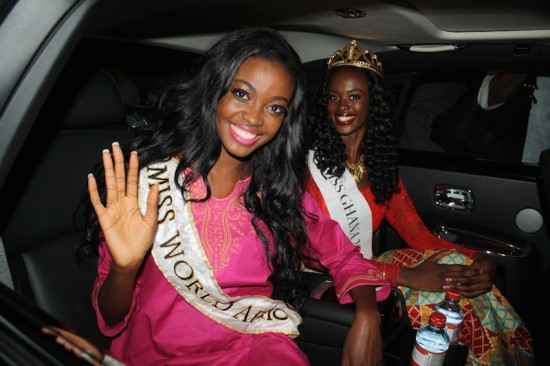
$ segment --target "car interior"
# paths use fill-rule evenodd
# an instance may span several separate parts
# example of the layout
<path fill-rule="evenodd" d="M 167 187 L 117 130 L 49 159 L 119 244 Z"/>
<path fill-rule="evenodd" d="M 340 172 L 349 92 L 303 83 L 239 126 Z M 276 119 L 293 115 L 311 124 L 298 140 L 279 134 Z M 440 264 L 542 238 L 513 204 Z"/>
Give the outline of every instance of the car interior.
<path fill-rule="evenodd" d="M 74 253 L 75 244 L 82 233 L 72 220 L 75 207 L 84 193 L 86 175 L 98 161 L 99 152 L 113 141 L 123 141 L 136 123 L 145 123 L 149 102 L 137 102 L 132 93 L 139 95 L 140 88 L 125 75 L 122 70 L 133 76 L 131 70 L 111 62 L 121 62 L 115 57 L 108 61 L 103 60 L 109 49 L 120 49 L 111 44 L 102 45 L 98 42 L 82 42 L 61 74 L 46 101 L 26 142 L 30 148 L 23 148 L 17 159 L 12 175 L 4 188 L 4 204 L 10 214 L 1 221 L 6 224 L 2 234 L 10 254 L 10 266 L 16 291 L 35 302 L 57 318 L 72 326 L 78 332 L 106 348 L 109 342 L 97 331 L 95 316 L 91 310 L 90 293 L 95 271 L 93 263 L 76 263 Z M 312 296 L 303 309 L 306 315 L 305 327 L 297 341 L 310 356 L 313 364 L 335 364 L 340 360 L 343 341 L 353 318 L 353 310 L 327 301 L 318 293 L 320 285 L 327 282 L 326 276 L 310 275 L 308 279 Z M 396 362 L 407 361 L 414 342 L 414 333 L 403 314 L 405 310 L 399 291 L 394 289 L 384 324 L 386 355 Z M 518 272 L 501 281 L 502 288 L 509 289 L 510 295 L 521 292 L 525 279 L 521 259 L 529 255 L 530 247 L 522 241 L 500 242 L 488 236 L 485 241 L 486 247 L 477 249 L 492 250 L 502 256 L 502 260 L 517 262 Z M 449 73 L 439 72 L 445 76 L 428 76 L 427 82 L 417 82 L 416 90 L 413 79 L 421 79 L 418 72 L 407 74 L 396 74 L 395 81 L 389 80 L 390 85 L 404 93 L 408 86 L 412 91 L 412 101 L 423 86 L 444 83 L 464 92 L 468 82 L 461 73 L 451 74 L 456 81 L 448 81 Z M 389 227 L 385 227 L 375 234 L 375 245 L 381 246 L 377 251 L 382 251 L 393 243 L 401 245 Z M 464 245 L 482 243 L 479 235 L 473 237 L 471 231 L 461 232 L 446 226 L 440 228 L 440 235 L 459 236 Z M 147 100 L 154 100 L 154 90 L 165 81 L 161 76 L 141 75 L 141 90 L 148 84 Z M 312 86 L 324 66 L 320 61 L 306 66 Z M 25 182 L 25 189 L 21 191 L 21 182 Z M 51 207 L 55 207 L 55 214 L 50 214 Z M 391 54 L 386 59 L 391 66 Z M 154 56 L 155 50 L 146 50 Z M 124 58 L 133 53 L 126 51 Z M 10 243 L 17 243 L 15 249 Z"/>
<path fill-rule="evenodd" d="M 75 223 L 73 215 L 80 199 L 85 193 L 85 176 L 98 161 L 99 152 L 113 141 L 125 141 L 136 122 L 146 123 L 147 106 L 138 106 L 128 103 L 131 94 L 123 89 L 136 90 L 125 84 L 125 79 L 108 70 L 119 70 L 107 64 L 92 66 L 89 58 L 79 54 L 77 50 L 74 56 L 76 60 L 63 70 L 37 119 L 36 124 L 26 142 L 31 148 L 23 148 L 16 161 L 12 176 L 4 187 L 5 199 L 4 204 L 11 214 L 4 218 L 5 228 L 2 235 L 10 256 L 10 268 L 15 290 L 82 335 L 104 348 L 108 347 L 110 341 L 99 333 L 90 300 L 91 288 L 97 271 L 94 263 L 78 263 L 75 259 L 75 246 L 82 232 Z M 309 356 L 313 365 L 330 365 L 339 363 L 345 338 L 353 319 L 353 307 L 340 305 L 324 297 L 323 284 L 330 283 L 330 276 L 310 273 L 305 276 L 311 294 L 304 306 L 305 321 L 297 342 Z M 381 305 L 384 321 L 382 327 L 386 356 L 391 364 L 402 364 L 408 362 L 414 341 L 414 332 L 409 324 L 400 291 L 394 288 L 392 296 Z M 448 365 L 464 363 L 465 349 L 456 348 L 454 359 L 449 355 Z M 83 54 L 89 54 L 89 46 L 83 44 Z M 48 213 L 55 206 L 55 214 Z M 24 180 L 25 190 L 20 189 Z M 40 155 L 34 154 L 38 148 Z M 15 248 L 10 243 L 18 243 Z"/>
<path fill-rule="evenodd" d="M 74 250 L 82 231 L 74 221 L 74 212 L 86 189 L 86 177 L 100 158 L 101 150 L 115 141 L 124 141 L 136 126 L 147 125 L 147 114 L 155 104 L 164 85 L 213 42 L 222 31 L 235 25 L 190 30 L 192 23 L 177 32 L 198 33 L 180 48 L 176 38 L 170 38 L 170 21 L 158 26 L 157 32 L 139 35 L 142 14 L 121 1 L 81 3 L 71 11 L 83 13 L 78 20 L 57 23 L 61 32 L 50 39 L 64 50 L 50 56 L 45 46 L 32 57 L 35 67 L 25 71 L 29 77 L 40 68 L 50 69 L 45 80 L 27 85 L 24 80 L 3 79 L 19 86 L 18 92 L 34 87 L 31 93 L 6 97 L 0 88 L 0 100 L 38 105 L 28 109 L 23 127 L 1 129 L 0 154 L 11 158 L 0 163 L 0 236 L 6 259 L 0 289 L 4 295 L 14 290 L 21 298 L 0 304 L 0 321 L 6 314 L 23 319 L 16 330 L 2 320 L 0 325 L 10 333 L 0 333 L 3 352 L 18 352 L 21 346 L 8 340 L 16 334 L 35 349 L 23 364 L 49 364 L 36 342 L 45 343 L 47 351 L 61 354 L 59 364 L 83 365 L 87 362 L 63 351 L 39 330 L 46 324 L 63 325 L 106 350 L 110 341 L 99 332 L 91 304 L 91 287 L 96 274 L 96 263 L 77 263 Z M 534 334 L 536 355 L 543 364 L 547 353 L 541 342 L 546 325 L 539 320 L 543 305 L 533 297 L 550 278 L 550 235 L 546 219 L 550 213 L 550 150 L 542 151 L 538 164 L 526 164 L 501 145 L 493 125 L 484 125 L 465 134 L 461 124 L 467 114 L 484 75 L 492 69 L 547 69 L 550 64 L 550 42 L 506 42 L 501 39 L 470 44 L 455 42 L 441 52 L 426 52 L 427 44 L 414 48 L 415 41 L 387 48 L 373 36 L 369 46 L 376 50 L 385 67 L 386 84 L 394 96 L 395 122 L 399 132 L 399 172 L 423 220 L 436 235 L 464 246 L 491 254 L 499 264 L 496 284 Z M 296 340 L 314 365 L 339 365 L 343 344 L 353 317 L 353 306 L 340 305 L 330 296 L 331 280 L 328 275 L 305 273 L 308 297 L 304 307 L 304 323 Z M 409 365 L 415 332 L 411 327 L 399 289 L 394 288 L 389 299 L 380 304 L 386 365 Z M 325 30 L 325 49 L 311 50 L 303 60 L 311 94 L 325 69 L 327 58 L 334 49 L 342 47 L 354 32 L 353 27 L 345 34 Z M 390 225 L 382 225 L 373 237 L 374 254 L 406 246 Z M 281 29 L 298 47 L 306 48 L 296 25 L 287 27 L 283 19 L 268 15 L 265 9 L 263 21 Z M 296 4 L 294 17 L 309 25 L 305 30 L 316 29 L 324 13 L 316 17 L 303 5 Z M 467 349 L 457 346 L 448 353 L 444 365 L 465 365 Z M 449 14 L 420 0 L 413 3 L 438 20 L 452 20 Z M 202 8 L 195 4 L 185 11 L 203 15 L 219 3 L 207 0 Z M 124 8 L 129 12 L 125 26 L 116 27 L 108 13 L 121 14 Z M 16 7 L 16 2 L 0 2 L 0 18 Z M 465 144 L 487 132 L 489 137 L 485 145 Z M 4 140 L 11 136 L 20 145 L 16 150 Z M 333 4 L 320 0 L 320 9 L 333 9 Z M 17 116 L 7 103 L 0 111 Z M 389 3 L 406 14 L 399 1 Z M 545 26 L 546 19 L 528 14 Z M 235 10 L 224 15 L 239 20 Z M 220 14 L 215 10 L 213 17 L 218 22 Z M 256 8 L 250 0 L 241 3 Z M 506 130 L 517 135 L 513 125 Z M 456 11 L 457 19 L 466 16 Z M 404 17 L 414 23 L 413 15 Z M 152 6 L 138 0 L 145 8 Z M 172 18 L 182 14 L 175 10 Z"/>

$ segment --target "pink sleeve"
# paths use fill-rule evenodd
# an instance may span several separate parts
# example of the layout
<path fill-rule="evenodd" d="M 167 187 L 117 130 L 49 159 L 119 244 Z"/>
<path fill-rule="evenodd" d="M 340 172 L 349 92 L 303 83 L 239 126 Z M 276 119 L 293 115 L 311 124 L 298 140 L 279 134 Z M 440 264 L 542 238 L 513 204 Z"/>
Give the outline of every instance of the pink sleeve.
<path fill-rule="evenodd" d="M 98 268 L 98 277 L 95 279 L 92 290 L 92 302 L 93 308 L 96 314 L 99 329 L 105 336 L 110 337 L 115 336 L 121 332 L 126 326 L 131 315 L 134 311 L 137 297 L 139 293 L 139 287 L 140 279 L 136 280 L 136 285 L 134 291 L 132 303 L 130 310 L 122 322 L 114 326 L 111 326 L 106 323 L 99 308 L 98 299 L 99 290 L 105 281 L 109 273 L 111 257 L 110 253 L 106 245 L 105 241 L 102 241 L 98 249 L 99 253 Z"/>
<path fill-rule="evenodd" d="M 352 243 L 336 222 L 324 214 L 312 196 L 306 193 L 304 197 L 304 208 L 318 218 L 317 222 L 306 217 L 308 233 L 311 245 L 310 250 L 306 255 L 318 260 L 323 266 L 327 268 L 333 280 L 338 298 L 341 303 L 348 303 L 352 301 L 349 291 L 355 287 L 363 285 L 376 286 L 376 295 L 378 302 L 386 299 L 391 290 L 389 282 L 371 261 L 364 258 L 360 252 L 359 248 Z"/>

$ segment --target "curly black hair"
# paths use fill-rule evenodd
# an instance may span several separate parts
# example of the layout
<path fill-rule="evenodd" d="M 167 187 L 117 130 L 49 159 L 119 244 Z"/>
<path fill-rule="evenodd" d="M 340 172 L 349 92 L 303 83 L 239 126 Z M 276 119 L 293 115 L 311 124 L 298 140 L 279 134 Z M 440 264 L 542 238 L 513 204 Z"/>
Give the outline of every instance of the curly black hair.
<path fill-rule="evenodd" d="M 186 167 L 194 166 L 193 173 L 187 176 L 179 188 L 184 194 L 189 184 L 199 177 L 203 179 L 207 188 L 207 195 L 199 200 L 207 201 L 211 196 L 208 174 L 218 159 L 221 152 L 221 142 L 215 125 L 218 102 L 228 90 L 241 64 L 250 57 L 258 57 L 279 63 L 288 71 L 294 84 L 294 95 L 288 107 L 288 112 L 276 137 L 249 156 L 244 164 L 251 177 L 250 185 L 244 194 L 244 204 L 252 216 L 252 223 L 263 243 L 273 272 L 271 279 L 287 302 L 297 305 L 301 302 L 300 276 L 301 252 L 307 245 L 307 235 L 304 215 L 309 216 L 302 207 L 303 185 L 307 173 L 305 141 L 305 80 L 299 56 L 282 35 L 268 27 L 253 27 L 233 31 L 221 39 L 202 55 L 185 75 L 174 79 L 161 98 L 154 114 L 149 120 L 150 129 L 137 131 L 134 137 L 123 148 L 126 158 L 133 149 L 138 152 L 140 167 L 176 156 L 180 158 L 176 173 L 176 178 Z M 80 255 L 92 255 L 97 253 L 100 230 L 97 219 L 89 202 L 89 198 L 85 196 L 80 211 L 85 218 L 86 235 L 80 246 Z M 272 235 L 275 245 L 275 252 L 268 250 L 268 234 Z M 263 233 L 260 221 L 264 222 L 270 233 Z"/>
<path fill-rule="evenodd" d="M 393 194 L 399 191 L 398 186 L 398 169 L 397 138 L 391 112 L 391 99 L 387 93 L 383 79 L 373 72 L 363 68 L 348 66 L 339 66 L 326 72 L 315 93 L 314 97 L 310 101 L 307 131 L 307 141 L 309 149 L 314 151 L 314 160 L 321 172 L 330 176 L 340 177 L 344 172 L 346 159 L 345 146 L 340 136 L 335 129 L 327 111 L 328 95 L 328 86 L 335 71 L 345 67 L 365 74 L 369 84 L 370 103 L 368 113 L 367 129 L 364 140 L 361 145 L 361 152 L 365 157 L 365 163 L 368 173 L 368 178 L 377 204 L 381 204 L 390 199 Z"/>

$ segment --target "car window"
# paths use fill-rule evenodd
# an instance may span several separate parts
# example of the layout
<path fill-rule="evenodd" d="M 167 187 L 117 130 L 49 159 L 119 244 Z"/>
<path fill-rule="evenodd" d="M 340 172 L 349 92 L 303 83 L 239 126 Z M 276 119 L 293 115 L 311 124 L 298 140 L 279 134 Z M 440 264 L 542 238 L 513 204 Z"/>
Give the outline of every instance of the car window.
<path fill-rule="evenodd" d="M 1 25 L 3 21 L 7 16 L 9 12 L 15 4 L 17 0 L 0 0 L 0 25 Z"/>
<path fill-rule="evenodd" d="M 491 109 L 486 111 L 487 105 L 481 106 L 478 97 L 481 88 L 488 75 L 512 74 L 518 76 L 526 70 L 491 70 L 483 69 L 474 71 L 438 73 L 423 75 L 413 87 L 404 110 L 399 136 L 399 147 L 404 149 L 428 151 L 488 160 L 537 164 L 539 155 L 550 144 L 550 129 L 543 127 L 550 124 L 550 117 L 547 113 L 540 116 L 541 121 L 539 126 L 533 124 L 533 115 L 542 102 L 537 100 L 545 97 L 536 97 L 536 92 L 540 94 L 547 77 L 542 77 L 534 71 L 525 77 L 518 89 L 505 102 L 492 105 Z M 487 94 L 493 89 L 485 89 Z"/>

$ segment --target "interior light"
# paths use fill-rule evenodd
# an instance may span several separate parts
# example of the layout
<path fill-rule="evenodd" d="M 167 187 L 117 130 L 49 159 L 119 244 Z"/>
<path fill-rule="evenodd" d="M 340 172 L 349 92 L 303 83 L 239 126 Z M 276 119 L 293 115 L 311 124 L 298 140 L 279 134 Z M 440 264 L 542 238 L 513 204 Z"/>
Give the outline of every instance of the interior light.
<path fill-rule="evenodd" d="M 361 18 L 366 16 L 365 12 L 355 8 L 342 8 L 340 9 L 336 9 L 335 12 L 340 16 L 344 18 Z"/>
<path fill-rule="evenodd" d="M 414 52 L 421 52 L 428 53 L 443 52 L 454 51 L 462 49 L 468 46 L 468 44 L 460 43 L 462 44 L 433 44 L 411 45 L 398 45 L 397 47 L 403 50 Z"/>

